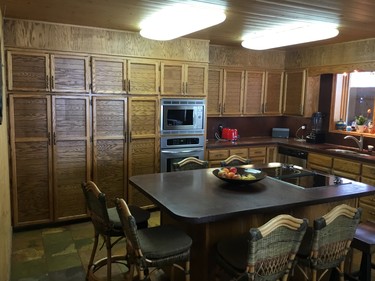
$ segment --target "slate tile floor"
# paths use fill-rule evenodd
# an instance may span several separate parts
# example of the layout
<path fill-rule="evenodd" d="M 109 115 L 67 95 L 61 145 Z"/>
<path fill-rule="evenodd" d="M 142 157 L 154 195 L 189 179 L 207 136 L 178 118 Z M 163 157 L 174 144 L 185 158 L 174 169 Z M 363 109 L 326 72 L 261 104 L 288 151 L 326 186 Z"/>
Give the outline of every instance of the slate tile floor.
<path fill-rule="evenodd" d="M 78 223 L 57 227 L 17 232 L 13 233 L 12 258 L 11 281 L 81 281 L 85 280 L 87 266 L 90 256 L 92 248 L 94 232 L 91 222 L 87 221 L 88 222 Z M 124 279 L 122 274 L 125 268 L 116 264 L 113 268 L 113 281 Z M 149 221 L 149 226 L 155 226 L 160 224 L 160 213 L 156 211 L 151 213 L 151 217 Z M 125 248 L 124 239 L 114 247 L 114 254 L 122 254 Z M 105 257 L 106 253 L 105 247 L 103 247 L 96 256 L 96 259 Z M 105 277 L 106 272 L 105 268 L 97 273 L 99 277 Z"/>

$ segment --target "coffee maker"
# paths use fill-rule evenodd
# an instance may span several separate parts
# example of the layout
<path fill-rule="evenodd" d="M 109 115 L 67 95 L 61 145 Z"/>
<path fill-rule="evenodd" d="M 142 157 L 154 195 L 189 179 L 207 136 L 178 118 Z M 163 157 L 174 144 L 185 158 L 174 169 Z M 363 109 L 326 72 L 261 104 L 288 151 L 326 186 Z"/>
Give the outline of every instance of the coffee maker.
<path fill-rule="evenodd" d="M 323 114 L 320 112 L 314 112 L 311 118 L 311 126 L 312 130 L 311 131 L 306 137 L 306 142 L 311 143 L 324 143 L 325 141 L 325 134 L 322 129 L 323 118 Z"/>

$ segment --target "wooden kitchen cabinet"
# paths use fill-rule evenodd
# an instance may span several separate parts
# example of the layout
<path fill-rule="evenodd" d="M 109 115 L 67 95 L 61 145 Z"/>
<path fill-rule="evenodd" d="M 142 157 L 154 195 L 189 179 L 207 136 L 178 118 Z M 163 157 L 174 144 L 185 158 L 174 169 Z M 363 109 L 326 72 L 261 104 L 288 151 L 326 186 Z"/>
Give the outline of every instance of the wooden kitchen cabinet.
<path fill-rule="evenodd" d="M 362 209 L 363 210 L 361 220 L 364 221 L 369 220 L 375 223 L 375 195 L 370 195 L 372 196 L 368 196 L 359 198 L 359 205 Z M 366 164 L 362 164 L 362 168 L 361 181 L 365 183 L 370 185 L 375 186 L 375 167 L 374 165 Z"/>
<path fill-rule="evenodd" d="M 267 162 L 267 147 L 263 146 L 255 147 L 251 146 L 253 147 L 249 147 L 249 158 L 251 159 L 252 163 L 253 164 L 258 163 L 263 164 Z"/>
<path fill-rule="evenodd" d="M 161 62 L 161 95 L 180 96 L 178 95 L 189 96 L 200 96 L 205 97 L 207 96 L 208 74 L 208 64 L 202 63 L 190 63 L 168 62 Z"/>
<path fill-rule="evenodd" d="M 302 116 L 304 112 L 304 108 L 306 85 L 306 70 L 295 70 L 291 71 L 285 71 L 285 75 L 283 109 L 283 115 L 289 115 Z"/>
<path fill-rule="evenodd" d="M 280 70 L 270 70 L 265 72 L 265 88 L 263 108 L 263 113 L 266 115 L 280 115 L 281 113 L 282 104 L 283 82 L 284 72 Z"/>
<path fill-rule="evenodd" d="M 160 81 L 159 62 L 154 60 L 142 59 L 132 59 L 121 57 L 113 58 L 115 57 L 94 57 L 91 58 L 92 72 L 92 85 L 94 93 L 109 94 L 132 94 L 153 95 L 158 94 L 159 90 Z"/>
<path fill-rule="evenodd" d="M 263 114 L 263 106 L 262 108 L 264 96 L 265 72 L 261 71 L 246 71 L 245 76 L 243 106 L 242 115 L 258 115 Z"/>
<path fill-rule="evenodd" d="M 332 174 L 357 181 L 360 181 L 361 169 L 361 163 L 346 159 L 338 158 L 333 158 L 332 173 Z"/>
<path fill-rule="evenodd" d="M 89 93 L 89 57 L 84 55 L 71 55 L 52 53 L 54 54 L 45 53 L 18 51 L 8 51 L 7 55 L 8 73 L 8 91 L 33 91 L 56 92 L 76 92 Z"/>
<path fill-rule="evenodd" d="M 224 70 L 221 68 L 210 68 L 208 72 L 208 90 L 207 99 L 208 101 L 206 106 L 207 110 L 207 115 L 212 116 L 217 116 L 221 115 L 222 106 L 223 102 L 223 84 Z"/>
<path fill-rule="evenodd" d="M 333 160 L 331 156 L 322 154 L 314 153 L 310 153 L 308 154 L 307 167 L 310 171 L 311 170 L 324 173 L 331 174 Z"/>
<path fill-rule="evenodd" d="M 159 113 L 159 103 L 157 97 L 131 97 L 129 100 L 129 111 L 128 115 L 129 137 L 128 172 L 129 177 L 137 175 L 155 173 L 160 172 L 160 160 Z M 153 203 L 142 194 L 138 190 L 131 186 L 128 186 L 128 200 L 130 204 L 146 207 L 154 207 Z"/>
<path fill-rule="evenodd" d="M 113 199 L 117 197 L 127 198 L 127 188 L 128 184 L 127 179 L 127 157 L 128 153 L 127 142 L 128 129 L 127 124 L 127 97 L 101 96 L 99 97 L 93 97 L 92 115 L 93 133 L 93 169 L 92 173 L 94 182 L 98 185 L 102 192 L 105 193 L 108 199 L 107 203 L 109 207 L 114 207 Z"/>
<path fill-rule="evenodd" d="M 240 70 L 235 70 L 225 69 L 224 72 L 223 96 L 223 101 L 222 112 L 221 112 L 223 116 L 240 116 L 242 111 L 242 100 L 243 92 L 244 84 L 243 86 L 244 75 L 244 71 Z"/>
<path fill-rule="evenodd" d="M 85 201 L 81 189 L 81 182 L 90 178 L 90 151 L 89 120 L 88 116 L 89 108 L 89 97 L 82 96 L 78 97 L 66 96 L 32 95 L 12 94 L 9 96 L 10 124 L 10 143 L 12 154 L 12 196 L 13 226 L 19 226 L 85 217 L 86 213 Z"/>

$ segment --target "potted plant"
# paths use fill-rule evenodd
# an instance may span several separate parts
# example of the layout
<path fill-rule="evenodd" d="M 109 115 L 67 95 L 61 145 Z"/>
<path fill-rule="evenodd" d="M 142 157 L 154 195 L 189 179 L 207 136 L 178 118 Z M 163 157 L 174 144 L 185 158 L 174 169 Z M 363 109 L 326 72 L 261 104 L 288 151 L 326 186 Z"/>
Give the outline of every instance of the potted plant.
<path fill-rule="evenodd" d="M 362 115 L 360 115 L 355 117 L 355 121 L 357 126 L 358 132 L 362 133 L 363 132 L 364 132 L 365 123 L 367 120 L 367 118 Z"/>

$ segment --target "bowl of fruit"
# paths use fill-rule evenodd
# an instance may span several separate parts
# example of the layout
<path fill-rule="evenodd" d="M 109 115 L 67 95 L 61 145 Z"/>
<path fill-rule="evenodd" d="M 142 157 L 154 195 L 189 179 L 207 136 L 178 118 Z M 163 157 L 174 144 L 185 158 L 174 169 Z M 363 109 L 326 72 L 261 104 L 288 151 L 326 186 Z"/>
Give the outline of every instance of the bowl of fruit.
<path fill-rule="evenodd" d="M 216 177 L 226 182 L 238 185 L 246 185 L 254 183 L 263 179 L 268 175 L 264 172 L 256 169 L 251 168 L 229 167 L 222 167 L 224 168 L 216 169 L 212 172 Z"/>

